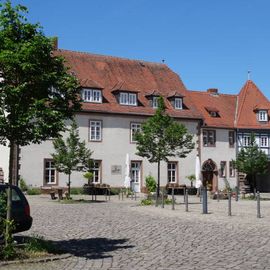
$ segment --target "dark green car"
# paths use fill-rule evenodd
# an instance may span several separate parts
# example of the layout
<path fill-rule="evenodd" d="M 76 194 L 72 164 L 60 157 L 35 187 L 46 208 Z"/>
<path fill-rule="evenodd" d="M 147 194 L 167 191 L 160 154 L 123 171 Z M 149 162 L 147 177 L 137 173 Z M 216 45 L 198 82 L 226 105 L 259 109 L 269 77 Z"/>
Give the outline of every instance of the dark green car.
<path fill-rule="evenodd" d="M 20 189 L 16 186 L 11 186 L 12 190 L 12 219 L 14 220 L 15 226 L 13 233 L 15 233 L 29 230 L 31 228 L 32 224 L 32 218 L 30 215 L 30 209 L 29 204 L 26 198 Z M 5 196 L 8 186 L 7 184 L 0 184 L 0 195 Z M 6 215 L 6 211 L 2 210 L 0 214 L 3 217 L 7 216 Z"/>

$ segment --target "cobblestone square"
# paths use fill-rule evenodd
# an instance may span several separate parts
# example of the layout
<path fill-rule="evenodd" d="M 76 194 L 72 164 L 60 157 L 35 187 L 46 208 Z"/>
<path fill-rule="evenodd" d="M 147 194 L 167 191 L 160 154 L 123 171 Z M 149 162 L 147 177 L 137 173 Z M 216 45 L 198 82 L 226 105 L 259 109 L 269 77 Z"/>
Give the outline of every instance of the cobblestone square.
<path fill-rule="evenodd" d="M 257 219 L 256 214 L 256 202 L 247 200 L 238 202 L 232 201 L 232 217 L 228 216 L 227 211 L 228 201 L 218 201 L 209 200 L 209 215 L 202 214 L 202 208 L 197 197 L 190 198 L 189 212 L 185 212 L 185 207 L 182 197 L 177 196 L 177 203 L 174 212 L 168 204 L 164 208 L 152 206 L 139 206 L 139 200 L 135 201 L 130 199 L 118 200 L 118 197 L 113 197 L 109 202 L 102 202 L 78 204 L 61 204 L 51 200 L 46 196 L 34 196 L 28 197 L 34 222 L 31 230 L 22 235 L 39 235 L 53 241 L 72 256 L 66 259 L 43 263 L 36 263 L 2 266 L 2 270 L 21 269 L 29 270 L 44 269 L 89 269 L 116 270 L 120 269 L 149 270 L 207 269 L 211 270 L 228 269 L 270 269 L 270 201 L 261 201 L 262 219 Z"/>

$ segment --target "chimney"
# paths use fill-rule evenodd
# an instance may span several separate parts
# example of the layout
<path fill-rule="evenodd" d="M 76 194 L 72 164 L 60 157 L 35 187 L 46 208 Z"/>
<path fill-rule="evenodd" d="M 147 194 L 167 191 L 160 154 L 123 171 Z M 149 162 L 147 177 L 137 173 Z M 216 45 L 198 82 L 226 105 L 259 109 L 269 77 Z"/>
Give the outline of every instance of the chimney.
<path fill-rule="evenodd" d="M 208 89 L 207 90 L 207 91 L 209 94 L 218 95 L 218 89 L 216 88 L 210 88 Z"/>
<path fill-rule="evenodd" d="M 53 50 L 58 50 L 58 37 L 52 37 L 51 40 L 52 40 Z"/>

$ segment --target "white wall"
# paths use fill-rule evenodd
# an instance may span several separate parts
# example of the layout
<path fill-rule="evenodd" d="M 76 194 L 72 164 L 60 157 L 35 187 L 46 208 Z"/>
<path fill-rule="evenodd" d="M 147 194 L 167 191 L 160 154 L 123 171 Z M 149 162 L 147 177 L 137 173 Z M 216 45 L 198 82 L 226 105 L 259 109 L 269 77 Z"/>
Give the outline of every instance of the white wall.
<path fill-rule="evenodd" d="M 1 166 L 4 172 L 4 179 L 7 183 L 8 179 L 8 172 L 9 156 L 9 148 L 6 146 L 0 145 L 0 168 Z"/>
<path fill-rule="evenodd" d="M 228 135 L 229 130 L 227 129 L 218 129 L 208 128 L 216 131 L 216 143 L 215 147 L 204 147 L 203 144 L 203 130 L 201 133 L 201 164 L 203 164 L 205 160 L 211 159 L 215 162 L 219 170 L 220 168 L 220 162 L 222 161 L 226 161 L 226 177 L 230 184 L 233 189 L 236 185 L 237 183 L 236 179 L 237 180 L 236 176 L 234 177 L 230 177 L 229 172 L 229 163 L 232 159 L 236 160 L 236 147 L 233 147 L 233 148 L 229 146 Z M 218 175 L 218 188 L 222 190 L 225 186 L 224 182 L 224 178 L 219 177 Z"/>
<path fill-rule="evenodd" d="M 143 117 L 137 117 L 103 114 L 82 114 L 76 117 L 79 128 L 80 137 L 87 142 L 87 146 L 93 151 L 92 159 L 102 160 L 102 182 L 114 186 L 123 186 L 124 180 L 126 154 L 129 153 L 131 160 L 142 161 L 142 179 L 144 180 L 146 176 L 150 174 L 157 178 L 157 168 L 156 164 L 150 164 L 147 160 L 140 157 L 135 154 L 136 150 L 136 144 L 130 142 L 130 122 L 142 122 L 146 119 Z M 47 141 L 39 145 L 33 145 L 22 148 L 21 155 L 21 169 L 20 173 L 27 183 L 36 186 L 43 186 L 43 174 L 44 158 L 50 158 L 50 154 L 54 152 L 51 141 Z M 197 144 L 194 149 L 185 159 L 171 158 L 170 161 L 178 161 L 178 172 L 179 184 L 190 183 L 185 177 L 195 173 L 195 159 L 197 152 Z M 103 130 L 103 138 L 102 142 L 88 142 L 89 122 L 90 119 L 102 120 Z M 81 172 L 73 172 L 71 180 L 73 186 L 81 186 L 86 182 Z M 182 121 L 193 135 L 197 133 L 197 121 Z M 161 168 L 161 184 L 164 185 L 167 183 L 167 164 L 162 161 Z M 117 175 L 112 175 L 111 170 L 111 165 L 117 165 L 121 166 L 121 174 Z M 66 186 L 67 178 L 64 174 L 59 174 L 59 186 Z M 197 135 L 195 135 L 194 142 L 197 142 Z"/>

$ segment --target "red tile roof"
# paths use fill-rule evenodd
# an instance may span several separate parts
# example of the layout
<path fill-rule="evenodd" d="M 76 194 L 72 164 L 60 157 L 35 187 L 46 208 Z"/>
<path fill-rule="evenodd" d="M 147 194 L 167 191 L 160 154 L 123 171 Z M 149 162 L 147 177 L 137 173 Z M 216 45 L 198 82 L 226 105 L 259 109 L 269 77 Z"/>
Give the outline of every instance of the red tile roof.
<path fill-rule="evenodd" d="M 211 127 L 229 128 L 250 129 L 266 129 L 270 128 L 270 120 L 266 123 L 260 122 L 257 119 L 256 112 L 259 110 L 265 110 L 270 111 L 270 103 L 252 80 L 248 80 L 243 87 L 238 95 L 228 95 L 215 93 L 211 91 L 204 92 L 198 91 L 191 91 L 191 96 L 194 103 L 200 111 L 204 118 L 205 125 Z M 209 112 L 211 111 L 218 112 L 219 117 L 212 117 Z"/>
<path fill-rule="evenodd" d="M 200 111 L 204 118 L 204 125 L 211 127 L 230 128 L 234 128 L 234 122 L 236 103 L 236 95 L 218 94 L 214 94 L 211 92 L 191 91 L 191 96 L 193 101 L 197 107 Z M 218 117 L 212 117 L 209 112 L 211 111 L 218 112 Z"/>
<path fill-rule="evenodd" d="M 128 114 L 143 115 L 152 115 L 156 111 L 150 107 L 149 101 L 146 96 L 150 93 L 161 93 L 165 100 L 167 111 L 171 116 L 179 118 L 186 118 L 201 119 L 202 117 L 193 103 L 182 81 L 176 73 L 169 69 L 167 65 L 159 63 L 154 63 L 137 60 L 133 60 L 116 57 L 98 55 L 87 53 L 77 52 L 59 49 L 55 51 L 55 55 L 60 55 L 65 58 L 67 66 L 69 66 L 71 71 L 79 80 L 82 87 L 97 88 L 101 88 L 104 99 L 108 102 L 102 104 L 88 103 L 83 103 L 82 108 L 85 111 Z M 120 105 L 117 101 L 113 90 L 132 91 L 138 94 L 139 106 L 130 106 Z M 188 109 L 180 110 L 174 109 L 168 99 L 167 99 L 173 92 L 175 96 L 184 96 L 183 102 Z"/>
<path fill-rule="evenodd" d="M 258 88 L 252 80 L 248 80 L 243 87 L 240 92 L 238 96 L 238 102 L 236 118 L 236 127 L 238 128 L 257 129 L 261 129 L 270 128 L 270 122 L 264 123 L 257 121 L 256 111 L 261 109 L 264 110 L 270 110 L 270 103 L 268 100 Z"/>

